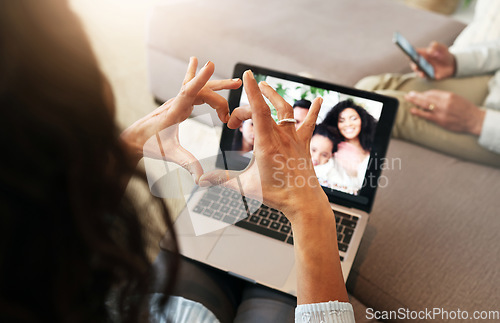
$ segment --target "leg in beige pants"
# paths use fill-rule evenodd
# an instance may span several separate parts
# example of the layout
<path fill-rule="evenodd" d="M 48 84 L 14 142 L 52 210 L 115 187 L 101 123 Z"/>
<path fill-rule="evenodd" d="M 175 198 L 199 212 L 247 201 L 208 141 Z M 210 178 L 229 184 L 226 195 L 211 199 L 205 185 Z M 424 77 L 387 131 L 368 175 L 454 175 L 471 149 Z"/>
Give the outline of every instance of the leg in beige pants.
<path fill-rule="evenodd" d="M 399 107 L 394 128 L 392 134 L 394 138 L 403 139 L 452 156 L 479 163 L 499 167 L 500 163 L 500 155 L 492 152 L 479 145 L 477 136 L 449 131 L 433 123 L 411 114 L 410 109 L 415 106 L 404 99 L 406 93 L 413 90 L 420 92 L 432 89 L 454 92 L 466 98 L 478 106 L 482 105 L 488 93 L 488 82 L 492 75 L 463 78 L 456 78 L 439 81 L 431 81 L 419 78 L 414 74 L 385 74 L 376 76 L 371 76 L 363 79 L 356 84 L 356 88 L 379 93 L 397 98 L 399 102 Z"/>

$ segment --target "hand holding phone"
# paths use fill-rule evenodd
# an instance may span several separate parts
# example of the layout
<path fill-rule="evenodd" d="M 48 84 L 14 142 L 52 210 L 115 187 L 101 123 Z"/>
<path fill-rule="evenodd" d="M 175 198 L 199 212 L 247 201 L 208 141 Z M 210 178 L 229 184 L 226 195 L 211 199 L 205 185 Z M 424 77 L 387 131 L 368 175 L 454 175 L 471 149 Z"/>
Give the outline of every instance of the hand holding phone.
<path fill-rule="evenodd" d="M 394 32 L 393 38 L 393 42 L 416 64 L 420 70 L 422 70 L 429 79 L 435 79 L 435 75 L 433 66 L 423 57 L 422 57 L 410 43 L 407 39 L 402 36 L 399 32 Z"/>

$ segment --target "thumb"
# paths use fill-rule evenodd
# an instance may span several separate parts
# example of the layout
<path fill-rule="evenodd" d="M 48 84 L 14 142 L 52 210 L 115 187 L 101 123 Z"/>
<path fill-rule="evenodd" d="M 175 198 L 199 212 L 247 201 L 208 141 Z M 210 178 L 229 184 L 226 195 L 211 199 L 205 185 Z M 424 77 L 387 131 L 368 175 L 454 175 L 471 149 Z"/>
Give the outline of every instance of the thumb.
<path fill-rule="evenodd" d="M 216 170 L 203 174 L 199 179 L 199 186 L 204 187 L 220 185 L 237 190 L 239 189 L 238 181 L 237 183 L 236 178 L 243 173 L 242 171 L 217 170 Z"/>
<path fill-rule="evenodd" d="M 444 45 L 438 42 L 433 41 L 429 49 L 428 54 L 432 57 L 438 58 L 442 58 L 444 55 L 446 51 L 447 47 Z"/>
<path fill-rule="evenodd" d="M 175 155 L 166 159 L 176 163 L 191 173 L 195 182 L 198 183 L 200 178 L 203 174 L 203 169 L 198 159 L 182 146 L 179 146 Z"/>

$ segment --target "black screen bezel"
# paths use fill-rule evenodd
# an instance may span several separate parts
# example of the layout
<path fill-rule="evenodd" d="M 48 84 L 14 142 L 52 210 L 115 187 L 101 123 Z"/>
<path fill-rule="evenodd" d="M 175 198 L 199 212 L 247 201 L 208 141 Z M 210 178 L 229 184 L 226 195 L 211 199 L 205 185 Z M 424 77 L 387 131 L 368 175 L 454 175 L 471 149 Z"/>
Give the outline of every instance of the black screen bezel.
<path fill-rule="evenodd" d="M 388 145 L 398 106 L 398 101 L 394 98 L 343 86 L 316 80 L 244 63 L 237 63 L 234 69 L 233 78 L 242 78 L 244 72 L 250 69 L 255 74 L 262 74 L 296 82 L 311 86 L 339 92 L 349 95 L 381 102 L 383 105 L 376 131 L 368 165 L 367 171 L 365 175 L 365 181 L 378 182 L 379 177 L 382 169 L 381 165 L 385 158 Z M 353 195 L 325 187 L 323 189 L 327 195 L 330 202 L 344 206 L 359 209 L 369 213 L 372 208 L 377 186 L 364 185 L 358 195 Z M 219 168 L 227 169 L 226 161 L 223 157 L 225 151 L 230 151 L 232 147 L 234 130 L 230 129 L 224 123 L 221 136 L 220 147 L 223 154 L 218 156 L 216 166 Z M 229 108 L 231 113 L 239 105 L 243 86 L 238 89 L 231 90 L 228 98 Z M 248 164 L 248 158 L 243 160 Z"/>

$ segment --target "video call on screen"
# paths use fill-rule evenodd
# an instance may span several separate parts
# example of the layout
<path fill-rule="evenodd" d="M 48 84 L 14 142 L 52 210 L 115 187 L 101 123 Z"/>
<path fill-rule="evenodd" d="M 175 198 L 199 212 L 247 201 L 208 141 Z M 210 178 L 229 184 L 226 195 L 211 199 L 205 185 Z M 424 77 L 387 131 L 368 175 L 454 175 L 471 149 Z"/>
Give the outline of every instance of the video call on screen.
<path fill-rule="evenodd" d="M 276 90 L 278 94 L 294 107 L 294 118 L 297 122 L 295 127 L 299 127 L 307 113 L 311 103 L 318 96 L 322 97 L 323 101 L 311 141 L 311 156 L 316 174 L 321 185 L 328 188 L 357 196 L 362 187 L 370 157 L 370 153 L 376 129 L 382 110 L 383 103 L 330 90 L 314 87 L 296 82 L 262 74 L 255 74 L 256 82 L 265 81 Z M 232 154 L 237 154 L 242 158 L 250 159 L 252 155 L 254 136 L 252 119 L 245 121 L 234 133 L 232 141 Z M 242 89 L 239 106 L 249 105 L 246 93 Z M 276 110 L 266 98 L 274 120 L 278 120 Z"/>

